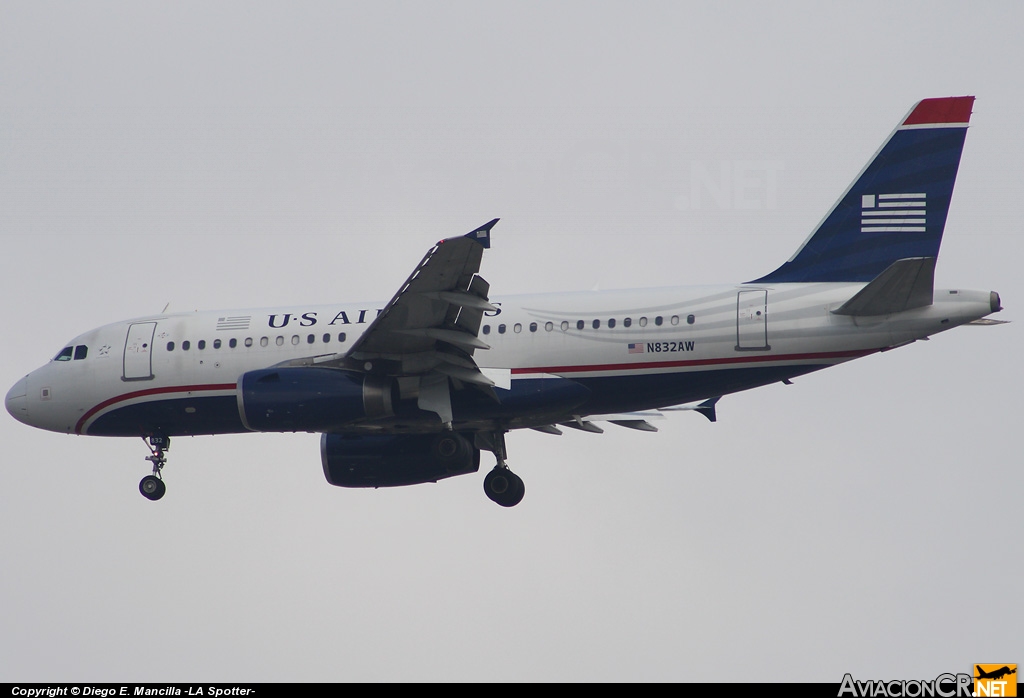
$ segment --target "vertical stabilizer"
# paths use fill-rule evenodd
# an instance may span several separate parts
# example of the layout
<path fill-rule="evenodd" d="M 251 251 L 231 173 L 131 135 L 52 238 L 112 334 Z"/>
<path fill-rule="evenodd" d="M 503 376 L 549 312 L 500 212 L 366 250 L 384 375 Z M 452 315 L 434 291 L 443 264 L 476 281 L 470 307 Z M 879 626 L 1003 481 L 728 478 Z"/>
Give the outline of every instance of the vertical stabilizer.
<path fill-rule="evenodd" d="M 855 282 L 872 280 L 898 260 L 910 258 L 937 257 L 973 104 L 974 96 L 924 99 L 913 107 L 792 258 L 776 270 L 751 283 L 821 282 Z"/>

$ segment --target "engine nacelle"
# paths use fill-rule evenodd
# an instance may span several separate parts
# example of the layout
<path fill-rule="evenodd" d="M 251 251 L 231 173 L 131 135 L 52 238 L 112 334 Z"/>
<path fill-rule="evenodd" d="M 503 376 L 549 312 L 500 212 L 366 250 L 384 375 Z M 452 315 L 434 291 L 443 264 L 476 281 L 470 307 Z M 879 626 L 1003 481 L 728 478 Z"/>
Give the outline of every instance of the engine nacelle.
<path fill-rule="evenodd" d="M 469 439 L 455 432 L 436 434 L 421 434 L 354 436 L 325 433 L 321 438 L 321 458 L 325 477 L 330 484 L 343 487 L 390 487 L 432 482 L 454 476 L 478 472 L 481 453 Z"/>
<path fill-rule="evenodd" d="M 303 367 L 283 367 L 246 372 L 239 381 L 238 408 L 244 425 L 250 430 L 265 432 L 291 432 L 295 431 L 324 432 L 340 428 L 358 419 L 387 417 L 393 414 L 394 383 L 389 379 L 334 369 Z"/>

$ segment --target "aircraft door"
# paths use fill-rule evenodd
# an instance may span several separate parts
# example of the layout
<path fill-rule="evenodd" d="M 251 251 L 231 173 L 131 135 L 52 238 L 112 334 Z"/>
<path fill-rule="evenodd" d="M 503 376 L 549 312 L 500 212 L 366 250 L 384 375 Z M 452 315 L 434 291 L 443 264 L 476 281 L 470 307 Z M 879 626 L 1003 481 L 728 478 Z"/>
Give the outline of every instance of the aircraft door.
<path fill-rule="evenodd" d="M 767 334 L 767 290 L 758 289 L 756 290 L 742 290 L 738 292 L 737 301 L 737 341 L 735 349 L 739 351 L 765 351 L 770 350 Z"/>
<path fill-rule="evenodd" d="M 123 381 L 149 380 L 154 378 L 152 371 L 152 358 L 153 340 L 157 323 L 153 322 L 132 323 L 128 329 L 123 357 Z"/>

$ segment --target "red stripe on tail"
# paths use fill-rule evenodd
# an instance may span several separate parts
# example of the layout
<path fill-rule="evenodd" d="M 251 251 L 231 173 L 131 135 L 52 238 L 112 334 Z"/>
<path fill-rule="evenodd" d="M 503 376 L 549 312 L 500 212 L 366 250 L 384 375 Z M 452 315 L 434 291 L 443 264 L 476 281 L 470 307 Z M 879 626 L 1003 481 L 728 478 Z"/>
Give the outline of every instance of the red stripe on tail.
<path fill-rule="evenodd" d="M 974 97 L 969 95 L 964 97 L 933 98 L 921 100 L 904 122 L 904 126 L 910 125 L 968 123 L 970 118 Z"/>

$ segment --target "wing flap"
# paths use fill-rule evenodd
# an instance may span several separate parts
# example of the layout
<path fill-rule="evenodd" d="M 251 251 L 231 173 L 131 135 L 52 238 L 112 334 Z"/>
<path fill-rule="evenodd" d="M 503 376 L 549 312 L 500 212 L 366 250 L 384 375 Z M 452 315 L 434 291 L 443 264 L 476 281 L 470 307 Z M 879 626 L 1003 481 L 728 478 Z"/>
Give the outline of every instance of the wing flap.
<path fill-rule="evenodd" d="M 481 372 L 473 357 L 474 351 L 490 349 L 478 336 L 484 313 L 497 309 L 488 302 L 489 284 L 478 275 L 484 249 L 490 246 L 490 231 L 499 219 L 495 219 L 466 235 L 439 241 L 423 258 L 395 295 L 341 359 L 327 358 L 326 364 L 413 381 L 419 384 L 419 405 L 421 409 L 436 412 L 446 424 L 451 421 L 450 391 L 453 387 L 472 386 L 490 394 L 495 383 Z"/>
<path fill-rule="evenodd" d="M 430 250 L 392 299 L 349 350 L 348 357 L 360 363 L 382 358 L 399 359 L 402 355 L 437 350 L 439 341 L 456 346 L 471 354 L 473 350 L 489 348 L 477 338 L 482 312 L 495 308 L 486 300 L 490 285 L 478 275 L 485 243 L 489 246 L 490 229 L 497 223 L 497 218 L 465 236 L 442 240 Z"/>

